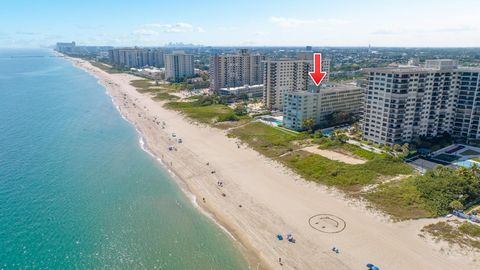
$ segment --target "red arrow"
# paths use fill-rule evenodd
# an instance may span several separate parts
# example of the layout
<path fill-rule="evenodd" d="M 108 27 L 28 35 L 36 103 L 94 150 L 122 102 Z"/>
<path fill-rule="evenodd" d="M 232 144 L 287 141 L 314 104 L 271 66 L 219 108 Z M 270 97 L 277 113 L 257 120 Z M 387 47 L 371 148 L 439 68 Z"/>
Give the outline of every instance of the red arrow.
<path fill-rule="evenodd" d="M 322 81 L 326 75 L 326 72 L 322 72 L 321 69 L 321 53 L 314 53 L 313 57 L 314 59 L 314 70 L 313 72 L 309 72 L 309 74 L 316 86 L 319 86 Z"/>

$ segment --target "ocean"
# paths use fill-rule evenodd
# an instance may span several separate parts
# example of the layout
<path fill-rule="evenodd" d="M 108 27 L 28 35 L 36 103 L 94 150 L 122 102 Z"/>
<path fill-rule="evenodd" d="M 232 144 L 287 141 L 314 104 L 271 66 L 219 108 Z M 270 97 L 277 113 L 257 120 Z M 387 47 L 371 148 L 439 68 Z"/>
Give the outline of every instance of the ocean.
<path fill-rule="evenodd" d="M 0 269 L 248 269 L 247 264 L 234 241 L 220 228 L 198 211 L 161 164 L 141 149 L 139 135 L 133 126 L 122 118 L 104 89 L 95 78 L 45 49 L 0 49 Z"/>

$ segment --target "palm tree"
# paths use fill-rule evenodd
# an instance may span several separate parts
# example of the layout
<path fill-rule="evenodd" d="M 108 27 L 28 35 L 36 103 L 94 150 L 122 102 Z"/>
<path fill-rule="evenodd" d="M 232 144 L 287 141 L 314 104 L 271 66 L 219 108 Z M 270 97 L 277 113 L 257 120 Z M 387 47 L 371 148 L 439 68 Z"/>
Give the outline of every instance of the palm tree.
<path fill-rule="evenodd" d="M 308 119 L 304 119 L 302 125 L 303 123 L 303 128 L 307 129 L 310 133 L 312 132 L 315 125 L 315 120 L 312 118 L 306 118 Z"/>

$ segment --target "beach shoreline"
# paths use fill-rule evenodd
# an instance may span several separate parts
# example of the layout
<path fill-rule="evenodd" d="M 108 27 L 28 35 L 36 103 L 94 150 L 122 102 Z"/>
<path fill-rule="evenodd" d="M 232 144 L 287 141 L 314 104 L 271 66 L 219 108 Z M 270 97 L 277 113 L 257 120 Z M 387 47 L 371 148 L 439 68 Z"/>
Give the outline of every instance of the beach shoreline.
<path fill-rule="evenodd" d="M 109 96 L 114 106 L 117 110 L 122 118 L 134 127 L 139 137 L 139 144 L 141 149 L 157 161 L 164 168 L 179 187 L 186 197 L 192 204 L 196 208 L 205 216 L 208 218 L 231 238 L 244 256 L 249 265 L 250 269 L 269 269 L 255 251 L 255 249 L 247 242 L 242 241 L 243 239 L 241 235 L 237 234 L 235 229 L 230 226 L 227 221 L 218 218 L 212 210 L 208 208 L 208 205 L 202 204 L 198 201 L 198 197 L 189 187 L 188 183 L 181 178 L 175 171 L 175 170 L 162 160 L 162 158 L 156 155 L 149 148 L 145 140 L 145 136 L 133 120 L 133 122 L 124 115 L 119 104 L 115 100 L 108 86 L 103 83 L 102 79 L 90 70 L 79 64 L 78 60 L 84 62 L 84 60 L 63 55 L 57 52 L 56 55 L 64 58 L 73 63 L 75 67 L 85 71 L 97 79 L 100 85 L 105 88 L 105 94 Z M 144 79 L 139 77 L 136 79 Z"/>
<path fill-rule="evenodd" d="M 139 93 L 129 82 L 138 78 L 128 74 L 109 74 L 93 66 L 87 60 L 65 57 L 77 67 L 93 75 L 106 90 L 120 114 L 137 129 L 145 151 L 154 157 L 168 170 L 183 191 L 201 211 L 215 222 L 236 240 L 252 269 L 358 269 L 371 260 L 390 269 L 403 269 L 407 266 L 416 265 L 420 270 L 427 266 L 436 269 L 450 269 L 455 266 L 473 270 L 477 265 L 463 261 L 467 256 L 447 256 L 436 250 L 436 244 L 420 239 L 415 231 L 424 226 L 437 220 L 421 220 L 398 223 L 391 223 L 382 216 L 350 201 L 345 201 L 344 197 L 313 183 L 309 183 L 277 163 L 246 147 L 237 148 L 237 140 L 225 137 L 225 131 L 199 125 L 186 119 L 179 113 L 162 108 L 163 102 L 154 101 L 148 93 Z M 345 232 L 329 235 L 313 230 L 308 222 L 309 217 L 320 213 L 340 215 L 348 223 Z M 276 240 L 276 234 L 291 232 L 297 240 L 296 245 Z M 339 255 L 330 251 L 331 245 L 338 245 L 342 251 Z M 217 186 L 218 181 L 225 182 L 225 186 Z M 183 138 L 184 142 L 178 144 L 177 137 Z M 159 123 L 166 122 L 164 129 Z M 282 267 L 277 261 L 282 258 Z M 168 151 L 172 145 L 176 150 Z M 412 259 L 405 263 L 405 258 Z M 370 238 L 370 243 L 364 244 Z"/>

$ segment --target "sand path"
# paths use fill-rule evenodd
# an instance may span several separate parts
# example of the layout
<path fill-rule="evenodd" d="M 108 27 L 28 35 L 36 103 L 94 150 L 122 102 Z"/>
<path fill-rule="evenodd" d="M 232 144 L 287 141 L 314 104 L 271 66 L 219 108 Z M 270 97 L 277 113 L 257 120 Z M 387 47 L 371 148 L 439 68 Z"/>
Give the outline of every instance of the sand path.
<path fill-rule="evenodd" d="M 332 160 L 334 160 L 342 162 L 349 164 L 362 164 L 366 163 L 366 160 L 361 159 L 350 156 L 344 154 L 329 150 L 319 149 L 318 146 L 309 146 L 302 149 L 303 150 L 312 153 L 320 155 Z"/>

